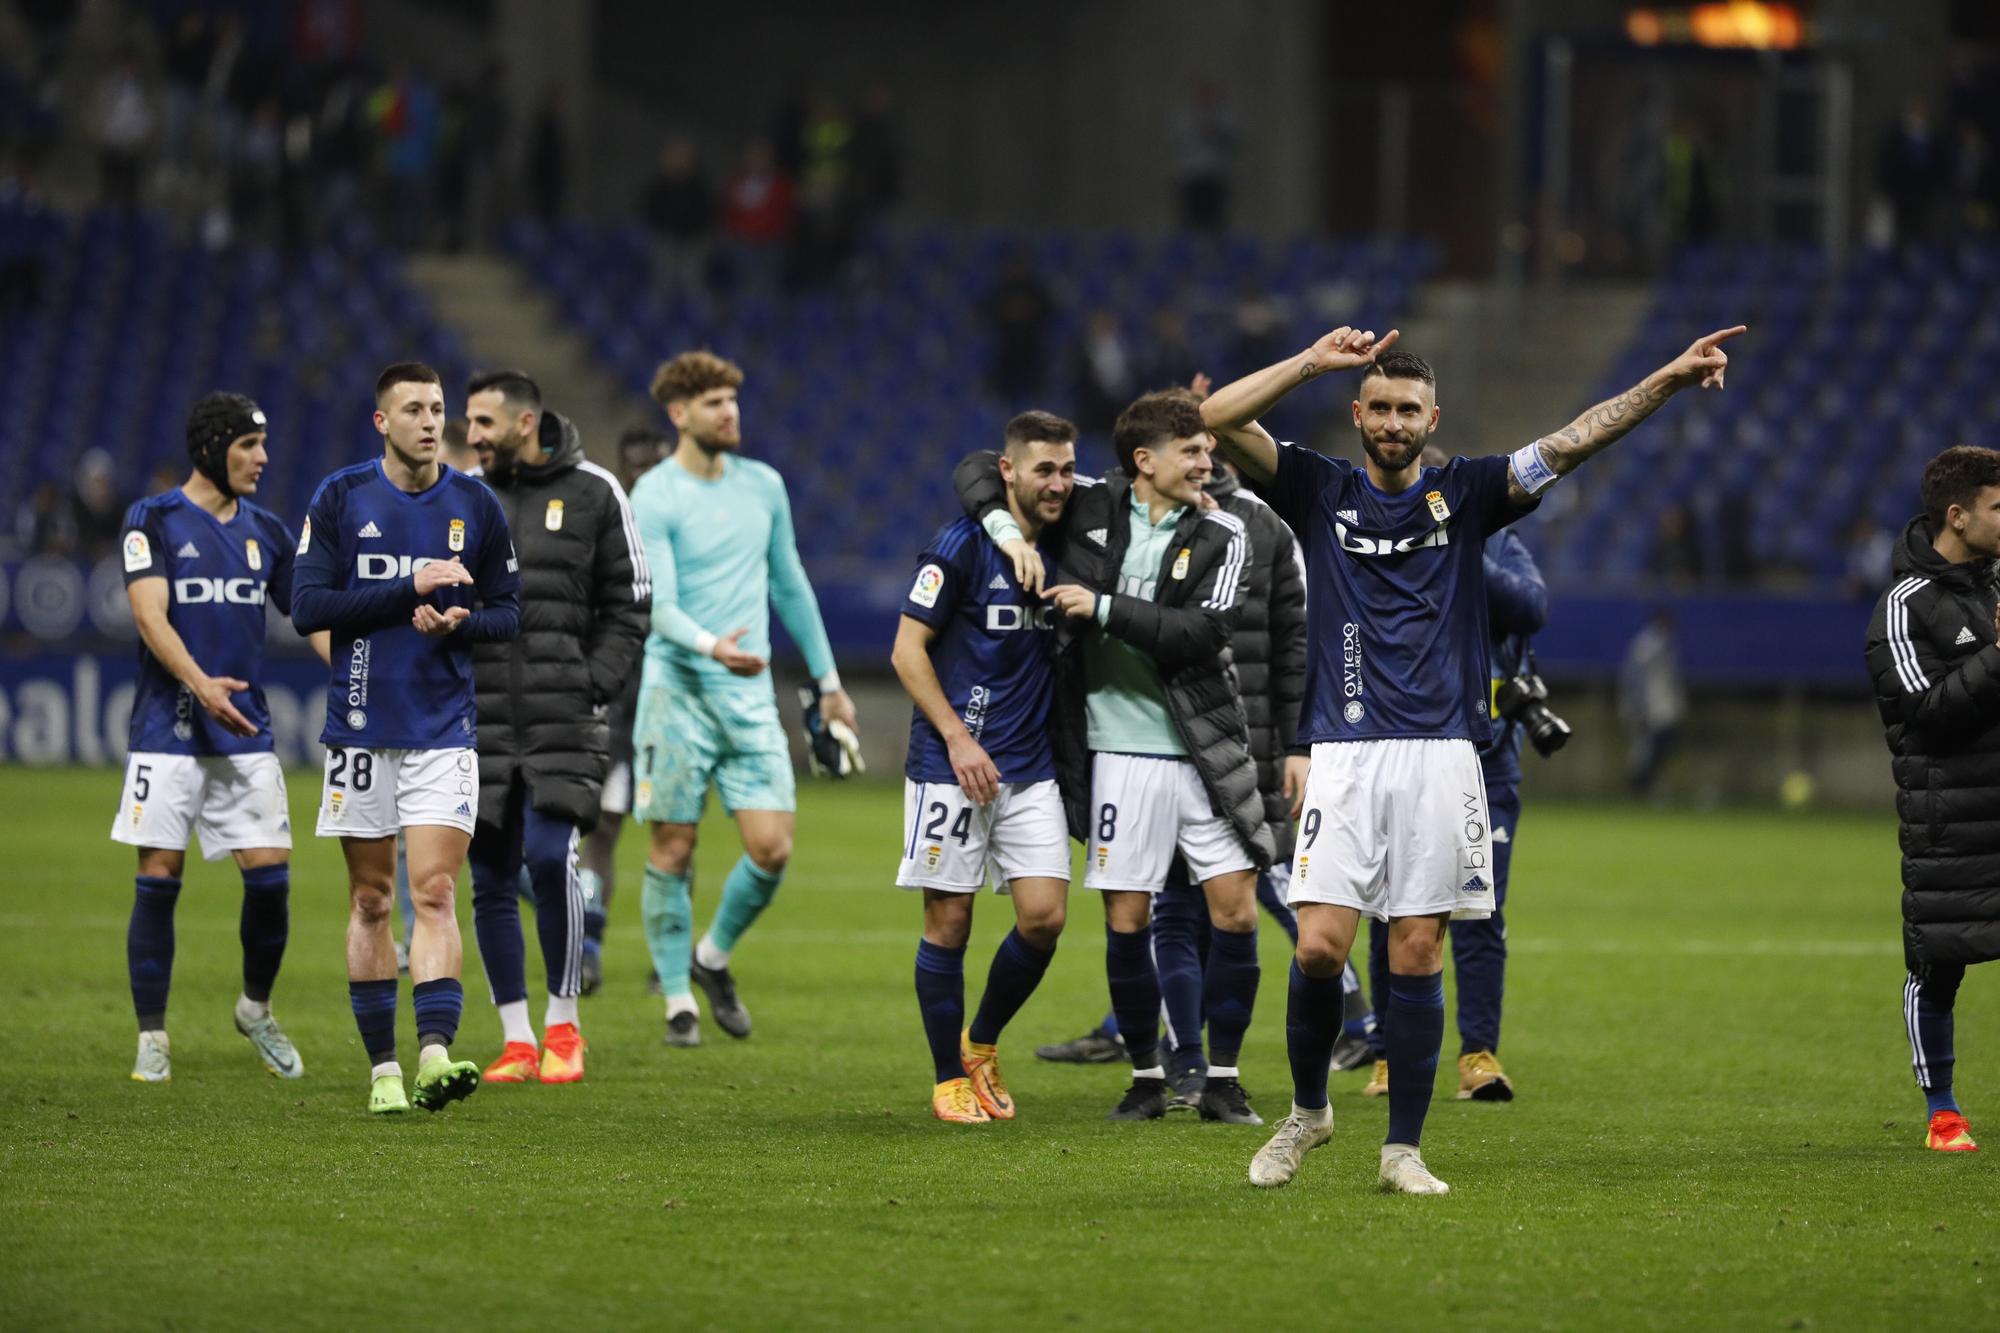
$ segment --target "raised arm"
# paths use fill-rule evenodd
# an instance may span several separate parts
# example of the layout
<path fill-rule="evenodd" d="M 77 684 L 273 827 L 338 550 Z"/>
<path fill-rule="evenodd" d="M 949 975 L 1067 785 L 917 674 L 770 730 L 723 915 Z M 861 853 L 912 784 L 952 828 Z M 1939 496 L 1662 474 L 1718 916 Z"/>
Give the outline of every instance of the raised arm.
<path fill-rule="evenodd" d="M 1624 393 L 1595 405 L 1561 430 L 1515 452 L 1509 475 L 1509 498 L 1517 507 L 1526 508 L 1542 490 L 1578 467 L 1584 461 L 1621 438 L 1683 388 L 1723 389 L 1728 357 L 1719 344 L 1748 331 L 1740 325 L 1714 332 L 1695 341 L 1683 354 Z"/>
<path fill-rule="evenodd" d="M 1378 340 L 1373 331 L 1343 326 L 1323 336 L 1310 347 L 1292 357 L 1241 378 L 1210 394 L 1201 405 L 1204 423 L 1215 434 L 1221 451 L 1253 480 L 1264 482 L 1273 479 L 1279 463 L 1276 442 L 1255 420 L 1294 388 L 1329 371 L 1355 369 L 1371 363 L 1399 339 L 1399 331 L 1392 329 Z"/>

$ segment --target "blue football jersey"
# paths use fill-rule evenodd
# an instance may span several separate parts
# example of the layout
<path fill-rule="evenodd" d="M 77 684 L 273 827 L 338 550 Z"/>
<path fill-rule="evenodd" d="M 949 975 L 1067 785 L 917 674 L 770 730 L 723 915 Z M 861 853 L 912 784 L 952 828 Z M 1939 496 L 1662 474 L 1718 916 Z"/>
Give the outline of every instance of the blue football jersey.
<path fill-rule="evenodd" d="M 221 521 L 176 489 L 134 503 L 127 514 L 122 539 L 122 565 L 127 586 L 148 578 L 164 578 L 168 592 L 168 620 L 203 673 L 245 680 L 250 688 L 231 697 L 239 712 L 259 729 L 254 736 L 240 737 L 223 728 L 142 643 L 128 739 L 131 751 L 191 755 L 231 755 L 272 750 L 273 742 L 262 684 L 267 601 L 288 616 L 292 601 L 294 538 L 287 525 L 274 514 L 242 499 L 230 521 Z"/>
<path fill-rule="evenodd" d="M 389 482 L 379 460 L 337 471 L 317 488 L 298 544 L 293 616 L 302 633 L 326 627 L 332 632 L 332 668 L 322 742 L 330 746 L 407 749 L 474 747 L 476 740 L 471 651 L 474 642 L 512 638 L 518 629 L 520 577 L 506 521 L 494 494 L 480 482 L 441 465 L 439 480 L 423 492 L 408 494 Z M 420 599 L 413 588 L 416 568 L 456 557 L 475 578 L 474 585 L 442 587 Z M 460 605 L 473 613 L 457 631 L 438 637 L 423 636 L 410 621 L 421 599 L 441 610 Z"/>
<path fill-rule="evenodd" d="M 901 612 L 937 630 L 929 655 L 950 706 L 988 755 L 1005 783 L 1026 783 L 1054 779 L 1055 770 L 1047 726 L 1052 701 L 1055 636 L 1053 607 L 1018 586 L 1010 562 L 975 521 L 962 517 L 937 532 L 923 552 Z M 957 783 L 942 737 L 920 711 L 914 709 L 905 775 L 916 782 Z"/>
<path fill-rule="evenodd" d="M 1394 738 L 1490 740 L 1489 624 L 1482 556 L 1487 537 L 1521 516 L 1508 497 L 1508 457 L 1456 458 L 1443 468 L 1424 469 L 1418 482 L 1397 496 L 1378 490 L 1361 467 L 1291 445 L 1280 445 L 1276 478 L 1265 494 L 1294 531 L 1307 559 L 1308 645 L 1305 707 L 1299 734 L 1302 743 Z"/>

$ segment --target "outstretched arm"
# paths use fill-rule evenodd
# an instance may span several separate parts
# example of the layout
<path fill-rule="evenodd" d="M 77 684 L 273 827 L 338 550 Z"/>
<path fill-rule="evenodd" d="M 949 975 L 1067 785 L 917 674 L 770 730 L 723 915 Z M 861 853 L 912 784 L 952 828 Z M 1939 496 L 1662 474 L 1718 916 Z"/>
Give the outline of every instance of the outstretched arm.
<path fill-rule="evenodd" d="M 1723 390 L 1728 358 L 1719 345 L 1747 331 L 1741 325 L 1713 332 L 1694 342 L 1686 352 L 1624 393 L 1592 407 L 1559 432 L 1543 437 L 1516 453 L 1509 474 L 1509 498 L 1517 507 L 1526 508 L 1539 492 L 1595 454 L 1620 439 L 1680 390 L 1694 386 Z"/>
<path fill-rule="evenodd" d="M 1327 334 L 1299 354 L 1241 378 L 1210 394 L 1201 405 L 1204 424 L 1216 435 L 1221 451 L 1253 480 L 1268 481 L 1275 477 L 1278 461 L 1277 443 L 1255 420 L 1294 388 L 1329 371 L 1354 369 L 1371 363 L 1399 339 L 1399 331 L 1393 329 L 1378 340 L 1373 331 L 1343 326 Z"/>

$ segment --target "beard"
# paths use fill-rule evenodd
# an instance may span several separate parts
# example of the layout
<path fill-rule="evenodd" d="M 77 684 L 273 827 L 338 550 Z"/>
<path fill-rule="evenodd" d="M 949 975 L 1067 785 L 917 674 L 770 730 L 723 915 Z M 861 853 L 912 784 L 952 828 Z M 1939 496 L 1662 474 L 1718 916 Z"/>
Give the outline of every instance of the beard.
<path fill-rule="evenodd" d="M 710 455 L 725 452 L 732 452 L 740 448 L 740 431 L 736 439 L 726 439 L 719 431 L 708 433 L 688 433 L 698 448 Z"/>
<path fill-rule="evenodd" d="M 1426 441 L 1426 435 L 1407 435 L 1400 441 L 1376 441 L 1363 431 L 1362 440 L 1364 451 L 1371 460 L 1385 472 L 1401 472 L 1420 459 Z"/>

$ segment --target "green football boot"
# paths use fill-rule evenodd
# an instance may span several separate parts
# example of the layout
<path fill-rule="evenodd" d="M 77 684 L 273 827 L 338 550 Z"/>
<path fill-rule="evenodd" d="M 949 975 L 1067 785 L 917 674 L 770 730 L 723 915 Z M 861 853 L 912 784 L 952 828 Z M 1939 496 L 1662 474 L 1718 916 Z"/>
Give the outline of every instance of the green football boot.
<path fill-rule="evenodd" d="M 452 1102 L 469 1096 L 480 1084 L 480 1070 L 473 1061 L 455 1061 L 441 1055 L 421 1064 L 414 1081 L 414 1105 L 435 1113 Z"/>
<path fill-rule="evenodd" d="M 398 1074 L 383 1074 L 373 1079 L 368 1106 L 369 1113 L 373 1115 L 390 1115 L 401 1114 L 410 1110 L 410 1102 L 405 1092 L 402 1076 Z"/>

